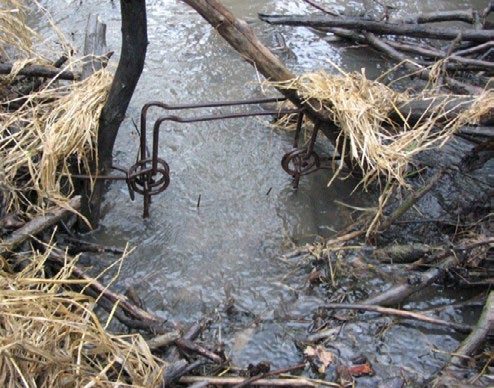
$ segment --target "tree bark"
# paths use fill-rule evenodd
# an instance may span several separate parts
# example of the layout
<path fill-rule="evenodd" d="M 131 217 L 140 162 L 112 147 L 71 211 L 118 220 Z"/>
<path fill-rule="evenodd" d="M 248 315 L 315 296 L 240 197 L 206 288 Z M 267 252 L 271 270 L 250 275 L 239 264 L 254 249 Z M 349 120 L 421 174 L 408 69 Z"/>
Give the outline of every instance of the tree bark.
<path fill-rule="evenodd" d="M 97 173 L 102 175 L 106 174 L 111 170 L 112 162 L 112 153 L 117 134 L 143 69 L 145 60 L 148 41 L 147 34 L 146 0 L 120 0 L 122 20 L 122 45 L 120 59 L 109 94 L 108 99 L 99 120 L 98 143 L 98 162 Z M 83 214 L 94 228 L 99 224 L 101 206 L 105 185 L 104 180 L 98 180 L 95 184 L 91 197 L 87 205 L 83 210 Z"/>

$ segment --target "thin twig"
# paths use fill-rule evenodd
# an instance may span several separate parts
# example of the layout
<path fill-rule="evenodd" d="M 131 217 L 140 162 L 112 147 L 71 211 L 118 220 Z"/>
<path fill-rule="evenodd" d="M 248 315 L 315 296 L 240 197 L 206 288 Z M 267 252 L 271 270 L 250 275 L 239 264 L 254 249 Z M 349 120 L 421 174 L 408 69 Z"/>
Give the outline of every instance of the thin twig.
<path fill-rule="evenodd" d="M 234 386 L 234 388 L 239 388 L 248 386 L 252 384 L 252 383 L 265 378 L 275 376 L 294 371 L 295 370 L 303 369 L 305 367 L 305 363 L 303 363 L 290 367 L 284 368 L 269 372 L 260 374 L 256 376 L 254 376 Z"/>
<path fill-rule="evenodd" d="M 473 328 L 469 325 L 452 322 L 450 322 L 435 318 L 416 312 L 383 307 L 375 305 L 361 304 L 327 304 L 322 307 L 329 309 L 337 309 L 360 310 L 375 312 L 381 314 L 394 316 L 406 319 L 412 319 L 436 325 L 444 326 L 453 329 L 462 333 L 470 333 Z"/>

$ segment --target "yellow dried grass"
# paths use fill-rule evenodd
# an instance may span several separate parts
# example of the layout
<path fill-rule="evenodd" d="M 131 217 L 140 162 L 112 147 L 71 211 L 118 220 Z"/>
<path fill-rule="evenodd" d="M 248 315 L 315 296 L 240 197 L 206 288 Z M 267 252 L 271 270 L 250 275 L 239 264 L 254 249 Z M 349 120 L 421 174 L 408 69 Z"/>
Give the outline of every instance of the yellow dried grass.
<path fill-rule="evenodd" d="M 100 112 L 104 106 L 112 77 L 108 70 L 100 70 L 85 80 L 60 86 L 53 82 L 39 92 L 30 95 L 25 103 L 17 111 L 0 113 L 0 156 L 3 166 L 4 185 L 7 189 L 5 194 L 9 207 L 8 211 L 19 211 L 23 209 L 34 213 L 48 206 L 56 205 L 65 207 L 73 191 L 73 185 L 70 179 L 63 175 L 69 174 L 69 165 L 76 162 L 85 166 L 94 156 Z M 33 192 L 37 200 L 36 204 L 31 202 Z"/>
<path fill-rule="evenodd" d="M 94 312 L 95 303 L 94 299 L 69 289 L 71 273 L 77 260 L 67 257 L 65 266 L 54 276 L 49 278 L 45 276 L 44 268 L 50 249 L 44 254 L 33 252 L 29 263 L 25 269 L 19 273 L 13 274 L 7 271 L 5 263 L 0 266 L 0 380 L 5 387 L 63 387 L 126 386 L 147 387 L 162 386 L 164 363 L 153 355 L 141 335 L 115 335 L 109 334 Z M 89 285 L 91 281 L 77 281 L 80 288 Z"/>
<path fill-rule="evenodd" d="M 26 24 L 27 16 L 27 9 L 23 1 L 19 0 L 2 0 L 0 3 L 0 53 L 9 59 L 13 56 L 29 57 L 33 55 L 33 44 L 38 35 Z"/>
<path fill-rule="evenodd" d="M 458 105 L 469 106 L 460 114 L 447 120 L 445 118 L 452 116 L 450 102 L 456 100 L 459 96 L 438 94 L 434 88 L 434 81 L 429 85 L 433 89 L 428 89 L 416 96 L 412 96 L 407 93 L 395 91 L 380 82 L 367 79 L 364 73 L 346 73 L 335 65 L 339 73 L 335 75 L 324 72 L 305 74 L 289 81 L 269 83 L 275 87 L 296 90 L 302 99 L 316 110 L 323 111 L 340 129 L 336 147 L 342 154 L 341 163 L 328 185 L 332 183 L 343 167 L 343 160 L 349 157 L 358 164 L 363 173 L 362 184 L 366 187 L 377 179 L 384 178 L 385 184 L 374 219 L 370 224 L 369 232 L 378 225 L 384 207 L 390 197 L 391 188 L 397 186 L 407 186 L 406 177 L 410 164 L 417 154 L 426 150 L 443 146 L 459 128 L 468 124 L 477 124 L 479 120 L 494 110 L 494 91 L 486 90 L 479 95 L 460 99 Z M 412 125 L 400 113 L 399 107 L 414 100 L 430 100 L 430 109 L 423 114 L 422 118 Z M 400 124 L 391 120 L 392 115 L 402 118 Z"/>
<path fill-rule="evenodd" d="M 317 110 L 323 110 L 341 131 L 337 142 L 343 146 L 337 148 L 357 162 L 364 174 L 363 184 L 367 185 L 379 177 L 385 177 L 387 181 L 395 181 L 401 185 L 406 185 L 405 176 L 409 164 L 417 153 L 433 147 L 440 147 L 462 126 L 468 123 L 474 124 L 494 107 L 494 93 L 488 90 L 478 96 L 474 96 L 468 101 L 462 100 L 462 104 L 468 104 L 472 106 L 440 127 L 436 124 L 449 114 L 445 109 L 449 101 L 457 96 L 442 98 L 442 104 L 436 105 L 414 125 L 409 125 L 406 118 L 402 117 L 405 124 L 398 124 L 389 118 L 392 114 L 400 115 L 398 107 L 415 99 L 423 99 L 425 94 L 413 97 L 406 93 L 397 92 L 379 82 L 367 79 L 364 73 L 346 73 L 339 68 L 340 74 L 334 75 L 323 72 L 305 74 L 292 80 L 281 83 L 271 83 L 276 87 L 297 90 L 303 100 Z M 427 91 L 427 97 L 431 102 L 431 108 L 436 97 L 442 97 Z"/>

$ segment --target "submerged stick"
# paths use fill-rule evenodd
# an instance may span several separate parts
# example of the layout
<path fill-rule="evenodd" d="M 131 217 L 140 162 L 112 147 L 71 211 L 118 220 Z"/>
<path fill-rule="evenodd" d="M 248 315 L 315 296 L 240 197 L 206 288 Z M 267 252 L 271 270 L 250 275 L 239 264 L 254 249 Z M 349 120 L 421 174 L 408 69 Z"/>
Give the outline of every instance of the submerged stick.
<path fill-rule="evenodd" d="M 183 384 L 192 384 L 200 382 L 206 382 L 211 385 L 218 385 L 220 386 L 225 385 L 229 386 L 243 383 L 247 379 L 239 377 L 217 377 L 195 376 L 184 376 L 178 381 Z M 255 381 L 250 384 L 252 386 L 261 386 L 268 387 L 272 386 L 293 387 L 316 387 L 316 384 L 303 378 L 288 378 L 284 379 L 262 379 Z"/>
<path fill-rule="evenodd" d="M 467 360 L 478 351 L 479 347 L 486 341 L 488 336 L 494 331 L 494 291 L 491 291 L 485 304 L 484 308 L 478 321 L 470 335 L 465 339 L 453 354 L 446 366 L 441 370 L 440 375 L 436 378 L 431 386 L 437 387 L 450 386 L 449 381 L 450 375 L 454 375 L 458 367 L 463 367 L 466 360 Z"/>
<path fill-rule="evenodd" d="M 269 372 L 265 373 L 262 373 L 256 376 L 254 376 L 247 380 L 234 386 L 234 388 L 240 388 L 249 386 L 253 383 L 267 377 L 271 377 L 302 369 L 305 367 L 305 363 L 303 363 L 290 367 L 284 368 Z"/>
<path fill-rule="evenodd" d="M 164 321 L 155 315 L 151 314 L 132 303 L 127 297 L 121 294 L 112 292 L 105 286 L 95 279 L 92 278 L 85 274 L 85 272 L 75 265 L 72 269 L 72 274 L 79 278 L 87 281 L 88 287 L 95 291 L 98 296 L 101 295 L 113 304 L 118 304 L 118 307 L 124 311 L 129 316 L 138 321 L 143 321 L 148 328 L 158 325 Z M 61 266 L 65 266 L 65 255 L 55 248 L 50 254 L 49 259 L 50 260 Z"/>
<path fill-rule="evenodd" d="M 494 329 L 494 291 L 491 291 L 489 295 L 481 315 L 471 334 L 463 341 L 458 349 L 453 353 L 455 354 L 450 361 L 451 364 L 461 364 L 464 360 L 465 357 L 469 357 L 473 355 L 487 338 L 487 337 Z"/>
<path fill-rule="evenodd" d="M 421 198 L 432 189 L 442 176 L 445 170 L 441 169 L 435 173 L 423 187 L 419 190 L 409 195 L 405 200 L 389 217 L 385 218 L 379 228 L 381 232 L 387 229 L 395 222 L 400 218 Z"/>
<path fill-rule="evenodd" d="M 458 259 L 454 256 L 449 256 L 438 265 L 438 266 L 416 276 L 413 280 L 413 282 L 407 281 L 393 286 L 387 290 L 370 297 L 361 302 L 361 304 L 368 305 L 390 306 L 399 304 L 408 297 L 413 294 L 424 289 L 432 284 L 444 274 L 446 270 L 453 267 L 458 264 Z"/>
<path fill-rule="evenodd" d="M 328 309 L 338 309 L 361 310 L 379 313 L 379 314 L 395 316 L 400 318 L 417 320 L 431 324 L 447 327 L 462 333 L 470 333 L 472 330 L 472 326 L 453 322 L 450 322 L 436 318 L 430 317 L 426 315 L 416 312 L 383 307 L 381 306 L 365 304 L 327 304 L 322 307 Z"/>

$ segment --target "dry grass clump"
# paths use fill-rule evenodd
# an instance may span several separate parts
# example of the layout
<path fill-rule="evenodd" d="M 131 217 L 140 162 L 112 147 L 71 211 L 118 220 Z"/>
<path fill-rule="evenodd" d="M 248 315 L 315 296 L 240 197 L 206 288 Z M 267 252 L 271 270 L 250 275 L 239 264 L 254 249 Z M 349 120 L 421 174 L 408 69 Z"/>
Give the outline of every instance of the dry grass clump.
<path fill-rule="evenodd" d="M 406 178 L 410 165 L 417 154 L 429 149 L 441 147 L 462 127 L 468 124 L 478 124 L 480 120 L 494 110 L 494 91 L 486 90 L 479 95 L 458 99 L 459 96 L 439 94 L 433 83 L 420 94 L 413 96 L 407 93 L 398 92 L 379 82 L 367 79 L 364 73 L 346 73 L 338 68 L 340 74 L 334 75 L 323 72 L 305 74 L 290 81 L 279 83 L 271 83 L 274 87 L 296 90 L 303 100 L 316 110 L 323 111 L 340 129 L 336 147 L 342 154 L 341 162 L 329 184 L 330 185 L 342 170 L 344 160 L 349 157 L 358 164 L 363 173 L 362 184 L 366 187 L 372 182 L 384 178 L 384 182 L 374 216 L 368 227 L 367 235 L 379 226 L 383 211 L 396 186 L 407 186 Z M 399 107 L 415 99 L 430 101 L 429 109 L 412 125 L 401 115 Z M 460 106 L 469 107 L 457 115 L 450 114 Z M 392 116 L 400 118 L 400 122 L 391 121 Z"/>
<path fill-rule="evenodd" d="M 428 90 L 427 96 L 431 102 L 431 111 L 424 114 L 423 118 L 413 125 L 408 125 L 406 117 L 401 117 L 404 123 L 396 123 L 389 118 L 392 114 L 400 116 L 399 106 L 415 99 L 423 99 L 426 94 L 413 97 L 405 93 L 397 92 L 379 82 L 367 79 L 363 73 L 346 73 L 339 69 L 340 74 L 334 75 L 323 72 L 305 74 L 292 80 L 281 83 L 273 83 L 277 88 L 296 89 L 301 97 L 315 109 L 325 111 L 330 119 L 337 124 L 341 131 L 338 140 L 339 145 L 338 149 L 358 163 L 364 175 L 363 184 L 367 185 L 380 177 L 385 177 L 387 183 L 396 182 L 401 185 L 406 185 L 405 178 L 409 164 L 415 155 L 427 149 L 443 145 L 460 127 L 468 123 L 475 123 L 494 107 L 494 93 L 488 90 L 481 95 L 472 97 L 470 101 L 463 100 L 462 104 L 471 103 L 471 108 L 443 124 L 438 125 L 449 113 L 445 108 L 450 100 L 457 96 L 452 96 L 442 99 L 442 103 L 432 108 L 436 95 Z"/>
<path fill-rule="evenodd" d="M 7 272 L 5 262 L 0 268 L 0 380 L 5 387 L 57 387 L 134 386 L 147 387 L 160 386 L 163 380 L 164 363 L 152 355 L 144 339 L 139 335 L 113 335 L 108 333 L 105 326 L 94 313 L 95 300 L 80 293 L 69 290 L 69 286 L 76 284 L 81 287 L 87 286 L 88 282 L 70 279 L 72 269 L 75 264 L 75 259 L 67 258 L 67 264 L 54 276 L 49 278 L 45 276 L 45 263 L 49 252 L 44 255 L 34 252 L 27 267 L 21 272 L 14 274 Z"/>
<path fill-rule="evenodd" d="M 0 53 L 9 59 L 12 55 L 27 57 L 33 55 L 33 43 L 37 35 L 26 23 L 27 15 L 27 9 L 23 0 L 2 0 L 0 3 Z"/>
<path fill-rule="evenodd" d="M 33 215 L 50 206 L 56 205 L 66 207 L 74 188 L 69 176 L 69 165 L 84 167 L 95 157 L 99 116 L 104 106 L 111 82 L 111 74 L 103 69 L 83 81 L 75 82 L 59 81 L 55 79 L 46 81 L 27 96 L 13 97 L 19 84 L 16 73 L 29 63 L 45 64 L 47 60 L 39 53 L 48 52 L 53 57 L 61 54 L 53 54 L 50 45 L 54 43 L 47 39 L 32 49 L 36 35 L 26 24 L 27 2 L 20 0 L 7 0 L 2 3 L 0 10 L 0 50 L 16 53 L 13 57 L 8 59 L 14 63 L 12 74 L 1 77 L 0 94 L 4 95 L 3 106 L 22 105 L 17 109 L 0 109 L 0 187 L 6 207 L 5 212 L 21 212 L 28 215 Z M 65 51 L 68 60 L 62 70 L 80 68 L 84 61 L 73 57 L 64 37 L 52 21 L 50 16 L 36 0 L 32 0 L 30 4 L 39 17 L 44 18 Z"/>
<path fill-rule="evenodd" d="M 112 77 L 108 71 L 102 69 L 85 80 L 60 86 L 51 83 L 39 92 L 31 94 L 18 111 L 0 113 L 0 159 L 2 159 L 4 180 L 3 184 L 7 189 L 5 193 L 10 212 L 25 209 L 29 212 L 34 212 L 54 204 L 65 207 L 73 190 L 72 182 L 64 175 L 69 173 L 70 162 L 85 165 L 93 158 L 97 134 L 99 116 L 106 100 Z M 36 197 L 36 203 L 31 199 Z"/>

